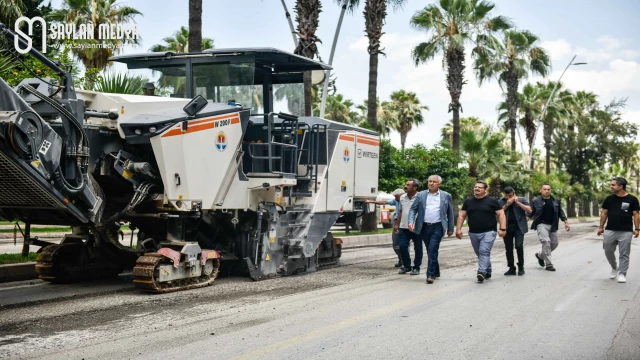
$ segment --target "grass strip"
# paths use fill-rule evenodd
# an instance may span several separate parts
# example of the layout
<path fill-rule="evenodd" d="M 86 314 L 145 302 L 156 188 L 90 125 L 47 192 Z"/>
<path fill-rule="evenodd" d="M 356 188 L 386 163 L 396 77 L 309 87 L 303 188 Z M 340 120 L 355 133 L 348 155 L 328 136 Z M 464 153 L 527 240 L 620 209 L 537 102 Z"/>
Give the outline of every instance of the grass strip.
<path fill-rule="evenodd" d="M 0 265 L 13 264 L 29 262 L 34 262 L 36 259 L 37 253 L 33 252 L 30 252 L 27 257 L 22 257 L 22 255 L 18 253 L 19 254 L 0 254 Z"/>

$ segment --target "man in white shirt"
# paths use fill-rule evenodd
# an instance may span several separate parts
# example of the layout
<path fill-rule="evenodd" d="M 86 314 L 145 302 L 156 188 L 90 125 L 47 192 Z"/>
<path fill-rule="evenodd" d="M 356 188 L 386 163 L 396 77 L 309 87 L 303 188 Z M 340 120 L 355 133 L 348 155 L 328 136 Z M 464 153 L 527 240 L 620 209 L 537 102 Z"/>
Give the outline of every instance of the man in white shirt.
<path fill-rule="evenodd" d="M 398 274 L 404 274 L 409 273 L 412 275 L 418 275 L 422 261 L 423 255 L 422 242 L 419 237 L 419 234 L 409 231 L 408 226 L 409 213 L 412 205 L 415 199 L 420 182 L 415 179 L 408 179 L 405 184 L 405 189 L 406 193 L 400 197 L 400 212 L 394 226 L 394 233 L 398 233 L 399 237 L 399 249 L 403 265 Z M 413 270 L 411 266 L 411 260 L 409 252 L 409 245 L 410 241 L 414 241 L 414 249 L 415 253 Z"/>
<path fill-rule="evenodd" d="M 453 213 L 452 196 L 448 193 L 439 189 L 443 179 L 437 175 L 433 175 L 429 177 L 428 190 L 419 192 L 410 210 L 408 227 L 410 231 L 415 232 L 426 245 L 428 255 L 427 284 L 432 284 L 436 278 L 440 277 L 440 272 L 438 260 L 438 254 L 440 243 L 445 233 L 450 237 L 453 233 L 453 226 L 454 222 Z"/>

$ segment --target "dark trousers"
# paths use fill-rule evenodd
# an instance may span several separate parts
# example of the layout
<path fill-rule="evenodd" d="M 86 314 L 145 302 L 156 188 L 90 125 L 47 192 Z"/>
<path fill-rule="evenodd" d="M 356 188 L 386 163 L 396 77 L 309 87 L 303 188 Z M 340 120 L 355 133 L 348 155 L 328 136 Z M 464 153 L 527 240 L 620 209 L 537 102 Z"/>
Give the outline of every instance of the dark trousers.
<path fill-rule="evenodd" d="M 444 235 L 442 225 L 441 223 L 437 223 L 428 225 L 424 222 L 421 232 L 420 237 L 424 242 L 427 249 L 428 259 L 427 277 L 435 277 L 436 275 L 440 275 L 440 270 L 438 260 L 438 255 L 440 243 Z"/>
<path fill-rule="evenodd" d="M 509 269 L 510 268 L 515 268 L 513 251 L 514 245 L 514 238 L 515 240 L 515 246 L 517 254 L 518 260 L 518 266 L 521 267 L 524 265 L 524 257 L 523 248 L 524 236 L 521 232 L 516 226 L 510 225 L 507 232 L 505 237 L 503 239 L 505 244 L 506 256 Z"/>
<path fill-rule="evenodd" d="M 401 228 L 399 231 L 399 248 L 402 259 L 403 266 L 407 269 L 411 269 L 411 260 L 409 252 L 409 246 L 411 240 L 414 244 L 415 255 L 414 262 L 414 268 L 419 269 L 421 265 L 423 256 L 422 242 L 420 239 L 419 235 L 406 229 Z"/>
<path fill-rule="evenodd" d="M 402 259 L 399 246 L 399 233 L 392 232 L 392 242 L 394 251 L 398 257 L 399 262 L 403 263 L 402 262 Z"/>

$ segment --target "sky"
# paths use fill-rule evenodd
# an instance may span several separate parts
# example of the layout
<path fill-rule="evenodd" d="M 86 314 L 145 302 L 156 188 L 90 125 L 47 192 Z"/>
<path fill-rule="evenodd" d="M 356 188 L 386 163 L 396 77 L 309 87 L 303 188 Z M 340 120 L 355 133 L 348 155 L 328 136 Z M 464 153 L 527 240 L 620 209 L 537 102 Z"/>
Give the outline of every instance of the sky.
<path fill-rule="evenodd" d="M 575 91 L 585 90 L 597 93 L 602 104 L 617 98 L 629 98 L 622 118 L 640 124 L 640 32 L 636 30 L 640 17 L 640 0 L 495 0 L 494 15 L 502 15 L 511 19 L 519 29 L 526 29 L 539 36 L 541 46 L 550 53 L 553 67 L 549 79 L 556 81 L 573 56 L 577 55 L 575 62 L 586 62 L 586 65 L 570 67 L 562 79 L 564 85 Z M 430 146 L 438 142 L 442 126 L 449 121 L 451 114 L 447 113 L 450 97 L 446 88 L 442 57 L 438 57 L 426 64 L 416 66 L 410 55 L 412 48 L 427 39 L 427 35 L 411 27 L 409 21 L 417 11 L 434 2 L 430 0 L 407 0 L 402 8 L 389 11 L 382 40 L 386 55 L 379 58 L 378 95 L 382 101 L 388 100 L 391 92 L 401 89 L 415 92 L 422 103 L 430 108 L 424 112 L 425 123 L 410 132 L 407 139 L 407 146 L 420 143 Z M 203 0 L 203 37 L 214 38 L 215 48 L 270 47 L 291 51 L 295 48 L 280 0 Z M 361 7 L 345 17 L 338 42 L 333 65 L 338 92 L 360 104 L 367 97 L 368 67 L 367 39 L 364 35 L 363 0 Z M 135 19 L 142 39 L 140 47 L 125 47 L 123 54 L 146 52 L 154 44 L 162 43 L 162 38 L 171 36 L 181 26 L 188 26 L 188 0 L 120 0 L 120 4 L 134 7 L 144 14 Z M 502 99 L 502 90 L 495 81 L 478 86 L 468 58 L 461 100 L 464 117 L 474 116 L 490 124 L 495 124 L 498 114 L 496 107 Z M 317 36 L 322 40 L 319 50 L 324 62 L 328 59 L 341 7 L 333 0 L 324 0 Z M 294 0 L 284 0 L 293 17 Z M 393 134 L 391 138 L 393 145 L 400 146 L 399 135 Z M 63 0 L 52 0 L 54 7 L 59 7 Z M 535 82 L 542 79 L 531 77 L 525 81 Z M 536 144 L 541 145 L 540 133 Z"/>

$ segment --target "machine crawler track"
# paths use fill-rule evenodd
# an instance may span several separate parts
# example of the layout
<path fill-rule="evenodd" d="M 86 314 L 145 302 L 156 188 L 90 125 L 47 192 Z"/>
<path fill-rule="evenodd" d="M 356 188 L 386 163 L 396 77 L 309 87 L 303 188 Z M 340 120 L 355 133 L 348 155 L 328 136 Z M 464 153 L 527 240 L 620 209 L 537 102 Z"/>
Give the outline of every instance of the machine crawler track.
<path fill-rule="evenodd" d="M 71 243 L 69 244 L 55 244 L 44 247 L 37 256 L 35 269 L 40 279 L 54 283 L 68 283 L 80 281 L 101 279 L 113 277 L 117 277 L 122 269 L 102 259 L 89 259 L 88 256 L 83 257 L 80 253 L 83 251 L 83 244 L 79 243 Z"/>
<path fill-rule="evenodd" d="M 204 287 L 210 285 L 216 278 L 219 272 L 220 264 L 220 259 L 208 259 L 213 262 L 213 272 L 209 275 L 202 275 L 198 277 L 181 279 L 168 282 L 160 282 L 156 281 L 159 271 L 158 266 L 165 264 L 171 264 L 169 259 L 158 253 L 148 253 L 138 259 L 133 270 L 134 284 L 136 288 L 146 292 L 155 293 L 165 293 L 192 289 Z"/>

